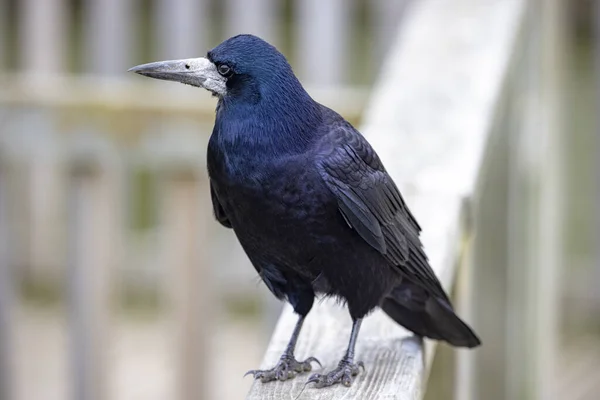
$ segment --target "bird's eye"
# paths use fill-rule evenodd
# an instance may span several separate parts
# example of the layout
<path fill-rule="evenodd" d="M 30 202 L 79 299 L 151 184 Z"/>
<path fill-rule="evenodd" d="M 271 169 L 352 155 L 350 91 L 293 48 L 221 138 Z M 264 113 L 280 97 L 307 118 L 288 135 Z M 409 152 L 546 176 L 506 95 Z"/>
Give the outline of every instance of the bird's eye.
<path fill-rule="evenodd" d="M 190 65 L 191 64 L 186 63 L 185 66 L 186 69 L 189 70 L 191 68 Z"/>
<path fill-rule="evenodd" d="M 229 77 L 232 73 L 232 71 L 230 67 L 228 65 L 224 64 L 220 64 L 217 68 L 219 74 L 225 77 Z"/>

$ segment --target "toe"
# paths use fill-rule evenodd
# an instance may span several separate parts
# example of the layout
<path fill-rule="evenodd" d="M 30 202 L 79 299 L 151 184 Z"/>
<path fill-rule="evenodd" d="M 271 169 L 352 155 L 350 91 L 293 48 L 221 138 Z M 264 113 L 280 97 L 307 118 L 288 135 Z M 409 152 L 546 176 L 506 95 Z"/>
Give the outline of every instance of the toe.
<path fill-rule="evenodd" d="M 253 375 L 254 379 L 259 380 L 264 383 L 276 380 L 283 381 L 295 378 L 297 374 L 310 371 L 312 368 L 310 363 L 315 362 L 320 365 L 322 364 L 314 357 L 310 357 L 303 362 L 299 362 L 292 357 L 284 355 L 273 369 L 265 370 L 250 370 L 243 376 Z"/>
<path fill-rule="evenodd" d="M 317 387 L 320 387 L 320 384 L 324 378 L 324 376 L 320 374 L 314 374 L 310 376 L 305 385 L 312 384 L 310 383 L 315 383 L 316 388 Z"/>
<path fill-rule="evenodd" d="M 349 387 L 352 385 L 353 381 L 353 379 L 351 375 L 349 374 L 344 374 L 341 380 L 341 381 L 344 386 Z"/>
<path fill-rule="evenodd" d="M 283 370 L 278 370 L 276 371 L 275 372 L 275 376 L 277 380 L 281 381 L 285 381 L 287 378 L 287 371 Z"/>
<path fill-rule="evenodd" d="M 277 378 L 276 377 L 272 370 L 249 370 L 244 376 L 244 377 L 251 374 L 255 380 L 261 380 L 261 382 L 265 383 L 273 380 Z"/>
<path fill-rule="evenodd" d="M 359 373 L 361 368 L 365 369 L 363 363 L 361 362 L 354 364 L 346 362 L 341 362 L 336 369 L 324 375 L 320 374 L 313 374 L 305 384 L 315 383 L 315 388 L 321 388 L 340 383 L 349 388 L 353 383 L 355 378 Z"/>
<path fill-rule="evenodd" d="M 296 376 L 296 372 L 292 370 L 287 370 L 289 369 L 285 368 L 277 371 L 276 375 L 278 380 L 281 381 L 286 381 L 284 380 L 292 379 Z"/>
<path fill-rule="evenodd" d="M 367 371 L 365 369 L 364 363 L 362 361 L 358 361 L 360 362 L 357 362 L 356 366 L 361 368 L 363 372 Z M 357 369 L 358 371 L 358 368 Z"/>

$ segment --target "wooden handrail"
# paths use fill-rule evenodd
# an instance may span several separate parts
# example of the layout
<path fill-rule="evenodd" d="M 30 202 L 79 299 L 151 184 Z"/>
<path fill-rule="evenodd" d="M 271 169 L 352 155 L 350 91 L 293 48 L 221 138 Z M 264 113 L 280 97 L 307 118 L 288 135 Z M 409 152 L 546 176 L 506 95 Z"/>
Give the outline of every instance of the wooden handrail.
<path fill-rule="evenodd" d="M 495 1 L 456 0 L 416 2 L 411 9 L 384 66 L 367 109 L 361 130 L 374 146 L 403 192 L 407 202 L 423 229 L 422 239 L 433 268 L 446 288 L 450 288 L 456 272 L 461 207 L 463 198 L 473 193 L 488 136 L 511 61 L 524 11 L 524 0 Z M 364 321 L 357 347 L 357 357 L 365 362 L 366 372 L 360 375 L 351 388 L 340 386 L 324 389 L 304 388 L 304 375 L 288 381 L 263 384 L 257 380 L 253 385 L 247 399 L 330 399 L 351 398 L 421 399 L 435 350 L 435 343 L 426 341 L 426 352 L 420 342 L 378 310 Z M 332 369 L 341 357 L 350 326 L 350 319 L 346 311 L 326 300 L 316 305 L 306 321 L 298 345 L 298 357 L 315 356 L 322 361 L 324 370 Z M 290 334 L 294 319 L 292 308 L 286 306 L 275 331 L 261 367 L 271 367 L 280 355 Z"/>

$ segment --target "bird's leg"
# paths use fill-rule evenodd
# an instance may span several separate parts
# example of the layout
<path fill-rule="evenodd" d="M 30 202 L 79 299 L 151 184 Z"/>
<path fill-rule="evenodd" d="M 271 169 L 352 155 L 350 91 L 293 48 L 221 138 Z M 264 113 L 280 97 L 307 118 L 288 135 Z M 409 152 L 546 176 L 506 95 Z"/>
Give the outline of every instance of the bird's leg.
<path fill-rule="evenodd" d="M 352 385 L 355 377 L 359 372 L 360 368 L 364 369 L 364 365 L 362 361 L 354 362 L 355 348 L 357 338 L 361 325 L 362 319 L 355 319 L 353 324 L 348 347 L 345 355 L 339 363 L 337 368 L 326 374 L 313 374 L 306 383 L 315 383 L 317 388 L 327 387 L 337 383 L 341 383 L 348 387 Z"/>
<path fill-rule="evenodd" d="M 273 368 L 266 370 L 250 370 L 245 375 L 252 374 L 255 379 L 260 379 L 263 383 L 274 380 L 278 380 L 282 381 L 293 378 L 299 373 L 308 372 L 312 370 L 311 361 L 321 365 L 319 361 L 314 357 L 310 357 L 303 361 L 298 361 L 295 359 L 294 352 L 299 334 L 301 330 L 305 317 L 300 315 L 298 322 L 296 324 L 289 342 L 278 363 Z"/>

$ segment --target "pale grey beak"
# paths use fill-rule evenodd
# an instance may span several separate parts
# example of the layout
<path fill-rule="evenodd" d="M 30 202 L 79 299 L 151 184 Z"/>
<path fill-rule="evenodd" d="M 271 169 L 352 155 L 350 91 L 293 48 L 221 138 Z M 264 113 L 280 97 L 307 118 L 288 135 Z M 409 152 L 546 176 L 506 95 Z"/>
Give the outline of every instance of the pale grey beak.
<path fill-rule="evenodd" d="M 164 61 L 143 64 L 129 69 L 128 71 L 156 79 L 174 81 L 190 85 L 204 88 L 221 97 L 226 94 L 226 78 L 219 74 L 216 67 L 211 61 L 203 57 L 198 58 Z"/>

